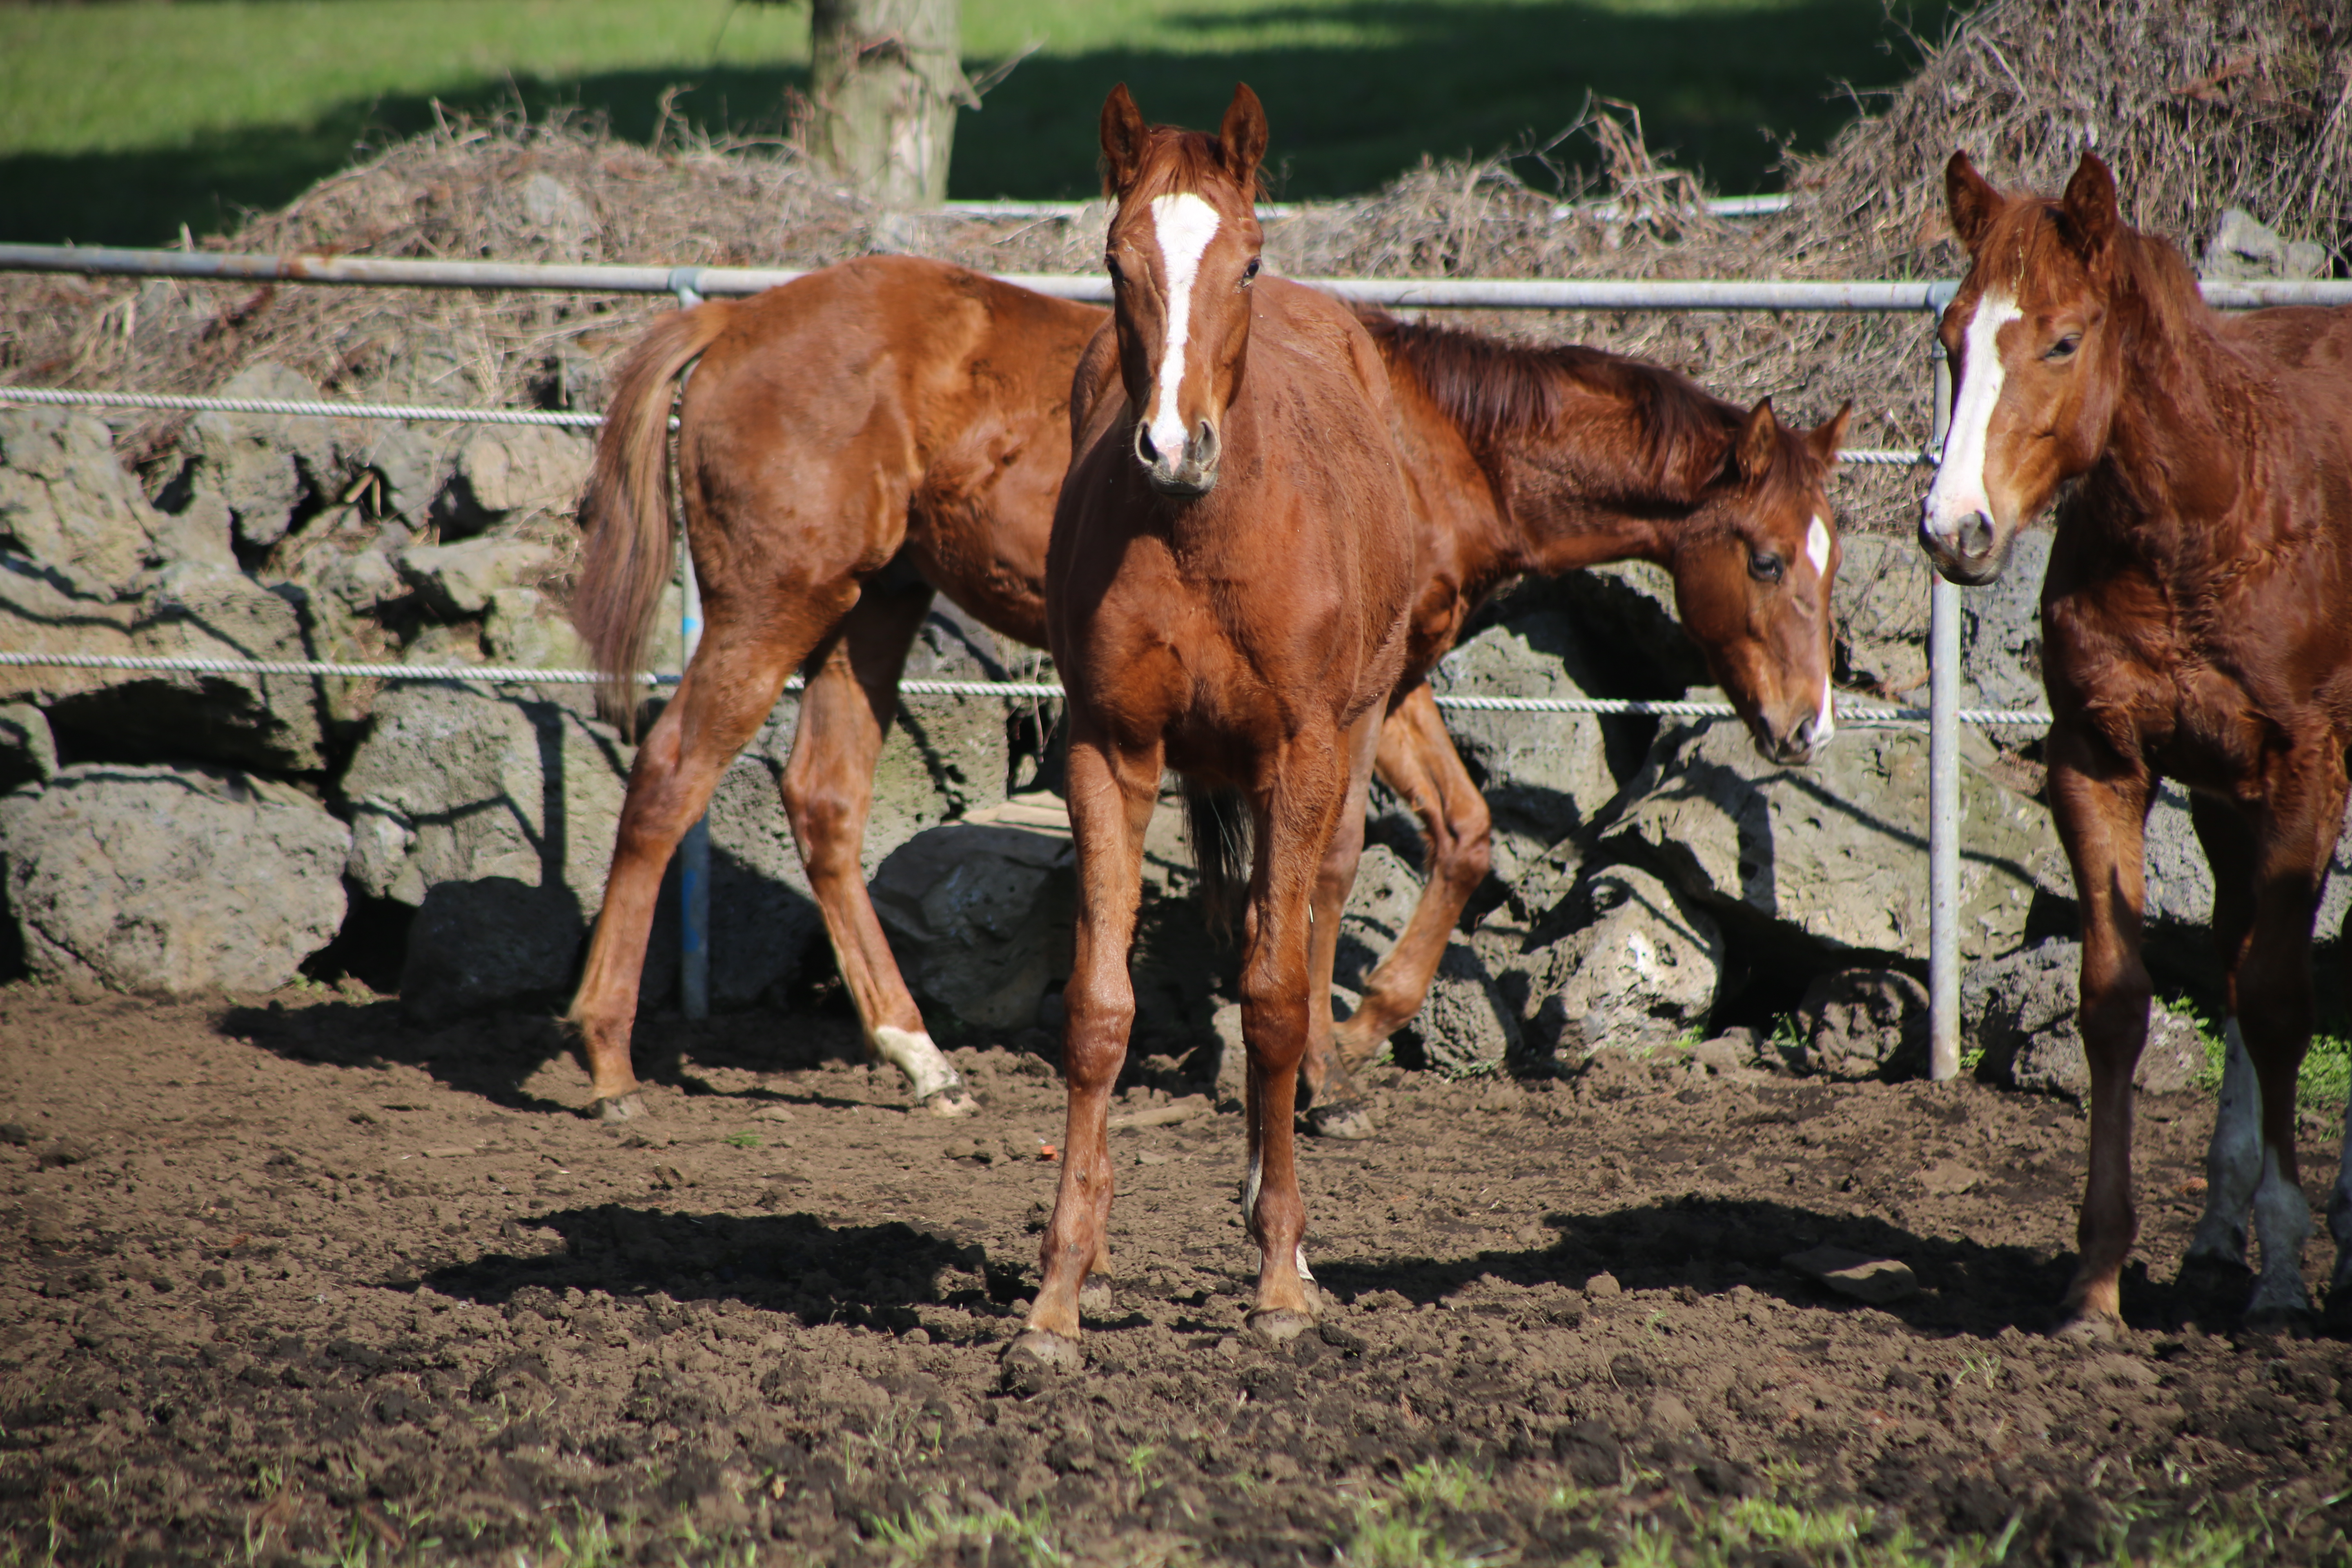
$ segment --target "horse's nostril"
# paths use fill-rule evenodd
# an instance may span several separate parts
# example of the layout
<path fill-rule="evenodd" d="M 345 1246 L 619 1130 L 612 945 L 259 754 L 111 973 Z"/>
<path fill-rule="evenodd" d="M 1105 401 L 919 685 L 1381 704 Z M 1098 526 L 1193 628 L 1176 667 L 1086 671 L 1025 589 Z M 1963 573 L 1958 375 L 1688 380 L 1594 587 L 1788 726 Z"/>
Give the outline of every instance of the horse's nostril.
<path fill-rule="evenodd" d="M 1963 553 L 1971 558 L 1983 556 L 1990 552 L 1993 541 L 1993 532 L 1990 519 L 1981 511 L 1973 511 L 1962 520 L 1958 531 L 1958 542 Z"/>
<path fill-rule="evenodd" d="M 1198 463 L 1204 468 L 1212 468 L 1216 464 L 1219 451 L 1219 439 L 1214 426 L 1204 418 L 1200 424 L 1196 449 Z"/>
<path fill-rule="evenodd" d="M 1155 466 L 1159 461 L 1159 456 L 1156 447 L 1151 439 L 1148 425 L 1139 422 L 1135 429 L 1134 451 L 1139 461 L 1148 467 Z"/>

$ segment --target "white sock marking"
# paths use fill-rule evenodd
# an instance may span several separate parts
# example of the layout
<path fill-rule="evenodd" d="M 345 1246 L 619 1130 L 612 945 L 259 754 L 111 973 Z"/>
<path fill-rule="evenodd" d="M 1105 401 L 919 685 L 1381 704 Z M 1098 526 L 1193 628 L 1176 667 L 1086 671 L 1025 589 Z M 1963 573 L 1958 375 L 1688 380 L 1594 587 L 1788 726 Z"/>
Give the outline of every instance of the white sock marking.
<path fill-rule="evenodd" d="M 1811 519 L 1806 538 L 1805 553 L 1817 577 L 1826 572 L 1832 542 L 1832 538 L 1823 520 L 1817 515 Z"/>
<path fill-rule="evenodd" d="M 917 1101 L 926 1100 L 945 1089 L 961 1089 L 962 1080 L 926 1032 L 910 1031 L 881 1025 L 872 1031 L 871 1037 L 877 1055 L 898 1068 L 908 1080 Z"/>
<path fill-rule="evenodd" d="M 2252 1203 L 2255 1226 L 2261 1247 L 2261 1276 L 2248 1308 L 2249 1313 L 2277 1310 L 2307 1311 L 2312 1305 L 2301 1274 L 2301 1252 L 2311 1228 L 2309 1204 L 2298 1186 L 2284 1179 L 2275 1151 L 2266 1145 L 2263 1151 L 2262 1177 Z"/>
<path fill-rule="evenodd" d="M 1990 419 L 1998 405 L 2005 378 L 1996 339 L 2001 325 L 2023 319 L 2011 294 L 1988 291 L 1979 298 L 1965 332 L 1961 381 L 1945 445 L 1926 503 L 1928 524 L 1940 538 L 1949 540 L 1960 521 L 1975 512 L 1992 513 L 1984 474 Z"/>
<path fill-rule="evenodd" d="M 2261 1176 L 2260 1088 L 2235 1016 L 2224 1018 L 2225 1068 L 2207 1161 L 2207 1204 L 2188 1251 L 2188 1257 L 2242 1265 L 2246 1261 L 2246 1217 Z"/>
<path fill-rule="evenodd" d="M 1184 371 L 1192 297 L 1201 258 L 1221 223 L 1215 208 L 1199 195 L 1184 193 L 1153 198 L 1150 206 L 1163 260 L 1166 293 L 1167 337 L 1158 374 L 1158 397 L 1148 426 L 1153 447 L 1171 466 L 1181 460 L 1189 433 L 1176 405 Z"/>

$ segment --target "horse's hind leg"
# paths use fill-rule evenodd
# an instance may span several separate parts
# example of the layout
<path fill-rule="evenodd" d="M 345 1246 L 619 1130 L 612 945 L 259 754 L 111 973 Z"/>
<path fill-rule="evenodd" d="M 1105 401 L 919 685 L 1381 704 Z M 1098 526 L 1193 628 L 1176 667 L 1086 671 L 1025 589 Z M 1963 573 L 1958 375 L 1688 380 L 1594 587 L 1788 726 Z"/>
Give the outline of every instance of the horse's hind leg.
<path fill-rule="evenodd" d="M 1349 744 L 1353 758 L 1348 798 L 1318 870 L 1313 893 L 1309 941 L 1308 1039 L 1301 1070 L 1307 1102 L 1307 1125 L 1319 1136 L 1347 1139 L 1370 1138 L 1375 1130 L 1368 1109 L 1361 1103 L 1343 1056 L 1334 1048 L 1336 1029 L 1328 1003 L 1341 924 L 1360 859 L 1373 756 L 1381 738 L 1381 714 L 1375 710 L 1361 717 Z"/>
<path fill-rule="evenodd" d="M 2260 1092 L 2240 1022 L 2239 973 L 2253 923 L 2257 844 L 2252 828 L 2232 803 L 2197 794 L 2189 799 L 2192 820 L 2214 876 L 2212 934 L 2224 973 L 2224 1074 L 2208 1152 L 2206 1205 L 2183 1262 L 2243 1268 L 2247 1264 L 2247 1221 L 2262 1173 Z"/>
<path fill-rule="evenodd" d="M 810 677 L 802 699 L 793 749 L 781 783 L 782 798 L 841 974 L 851 994 L 872 1050 L 902 1071 L 919 1105 L 940 1115 L 961 1115 L 979 1109 L 961 1078 L 931 1039 L 887 942 L 866 890 L 862 862 L 862 840 L 871 805 L 874 772 L 897 701 L 897 686 L 913 637 L 933 596 L 929 585 L 919 581 L 888 589 L 875 582 L 842 626 L 837 640 Z"/>
<path fill-rule="evenodd" d="M 1419 1012 L 1462 911 L 1488 872 L 1491 861 L 1491 821 L 1483 796 L 1470 779 L 1445 730 L 1425 681 L 1387 714 L 1379 736 L 1378 775 L 1407 801 L 1423 824 L 1427 848 L 1427 879 L 1407 926 L 1368 980 L 1358 1010 L 1334 1030 L 1339 1064 L 1350 1071 L 1369 1060 L 1383 1040 Z"/>
<path fill-rule="evenodd" d="M 683 681 L 637 751 L 619 821 L 614 858 L 582 980 L 567 1016 L 583 1037 L 600 1115 L 620 1121 L 641 1113 L 629 1049 L 647 937 L 664 873 L 678 840 L 704 811 L 720 776 L 772 710 L 788 671 L 854 599 L 856 587 L 844 578 L 824 593 L 800 593 L 791 616 L 746 614 L 740 595 L 706 601 L 707 630 Z"/>
<path fill-rule="evenodd" d="M 1074 733 L 1068 763 L 1068 804 L 1077 857 L 1078 891 L 1072 975 L 1066 986 L 1064 1054 L 1067 1110 L 1059 1186 L 1041 1249 L 1044 1276 L 1024 1333 L 1007 1350 L 1007 1362 L 1052 1368 L 1075 1368 L 1081 1289 L 1103 1249 L 1114 1183 L 1108 1148 L 1108 1100 L 1125 1056 L 1136 1005 L 1128 961 L 1139 901 L 1144 837 L 1156 802 L 1163 756 L 1160 746 L 1121 752 L 1100 738 Z"/>

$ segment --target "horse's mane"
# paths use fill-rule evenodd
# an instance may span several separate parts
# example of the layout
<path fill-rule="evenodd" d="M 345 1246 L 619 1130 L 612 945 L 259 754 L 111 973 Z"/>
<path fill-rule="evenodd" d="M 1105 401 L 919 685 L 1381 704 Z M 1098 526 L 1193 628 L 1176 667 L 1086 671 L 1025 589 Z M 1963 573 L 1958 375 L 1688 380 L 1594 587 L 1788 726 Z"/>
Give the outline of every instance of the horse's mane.
<path fill-rule="evenodd" d="M 1199 192 L 1213 181 L 1229 181 L 1221 139 L 1212 133 L 1157 124 L 1149 128 L 1141 166 L 1147 172 L 1128 196 L 1141 203 L 1160 195 Z M 1117 200 L 1119 193 L 1113 187 L 1107 158 L 1101 161 L 1104 195 Z M 1254 202 L 1265 195 L 1262 172 L 1254 175 L 1249 195 Z"/>
<path fill-rule="evenodd" d="M 1622 405 L 1643 437 L 1640 451 L 1625 454 L 1646 484 L 1692 502 L 1722 473 L 1746 410 L 1716 396 L 1678 373 L 1643 360 L 1580 345 L 1534 346 L 1513 343 L 1464 329 L 1403 321 L 1375 309 L 1360 307 L 1358 315 L 1388 361 L 1410 369 L 1443 413 L 1475 447 L 1483 448 L 1501 437 L 1549 433 L 1575 397 L 1598 397 Z"/>

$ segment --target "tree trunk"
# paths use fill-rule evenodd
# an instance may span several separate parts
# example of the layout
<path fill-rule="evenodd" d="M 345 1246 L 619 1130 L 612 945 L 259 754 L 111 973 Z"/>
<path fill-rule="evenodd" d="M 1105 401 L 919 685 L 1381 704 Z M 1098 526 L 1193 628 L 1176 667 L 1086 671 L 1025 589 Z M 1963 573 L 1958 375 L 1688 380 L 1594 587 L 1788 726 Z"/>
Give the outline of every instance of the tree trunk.
<path fill-rule="evenodd" d="M 884 205 L 898 207 L 935 205 L 946 197 L 954 118 L 958 106 L 978 104 L 960 65 L 960 0 L 813 0 L 811 151 L 832 173 Z"/>

